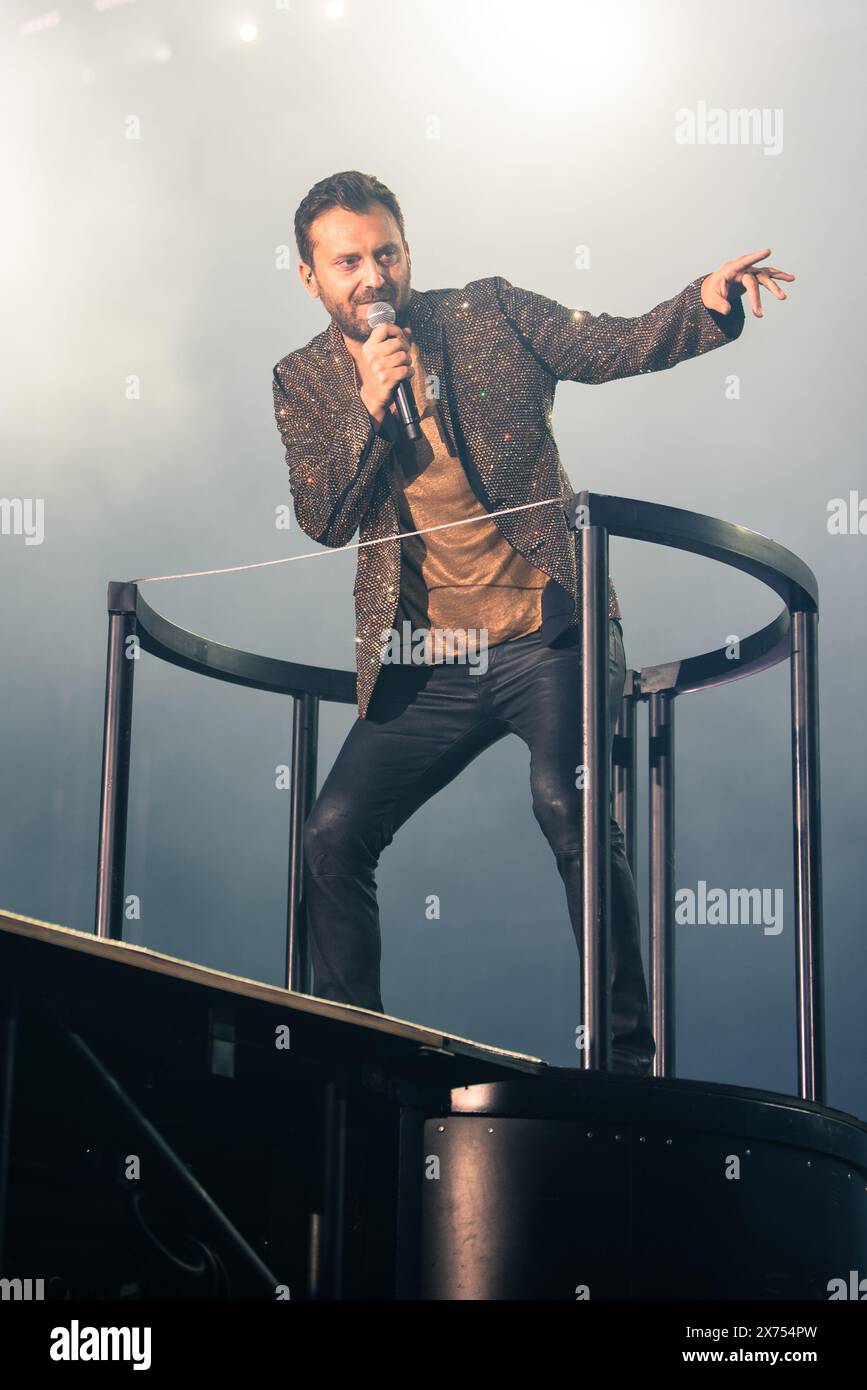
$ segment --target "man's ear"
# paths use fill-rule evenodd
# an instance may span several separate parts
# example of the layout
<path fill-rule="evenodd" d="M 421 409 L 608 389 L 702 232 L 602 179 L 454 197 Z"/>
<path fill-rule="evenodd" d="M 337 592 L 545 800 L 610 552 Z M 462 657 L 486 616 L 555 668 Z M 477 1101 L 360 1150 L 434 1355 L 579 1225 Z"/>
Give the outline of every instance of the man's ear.
<path fill-rule="evenodd" d="M 313 297 L 318 297 L 318 291 L 315 284 L 315 276 L 311 267 L 303 262 L 299 262 L 298 268 L 300 277 L 305 290 Z"/>

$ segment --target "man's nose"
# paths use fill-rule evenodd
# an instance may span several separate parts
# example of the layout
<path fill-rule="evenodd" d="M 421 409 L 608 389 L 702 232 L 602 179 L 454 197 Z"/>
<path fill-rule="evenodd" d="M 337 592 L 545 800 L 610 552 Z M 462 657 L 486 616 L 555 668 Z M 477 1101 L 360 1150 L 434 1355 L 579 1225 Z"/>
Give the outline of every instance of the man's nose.
<path fill-rule="evenodd" d="M 381 268 L 373 258 L 369 258 L 364 264 L 363 276 L 365 285 L 371 288 L 379 288 L 384 285 L 386 281 Z"/>

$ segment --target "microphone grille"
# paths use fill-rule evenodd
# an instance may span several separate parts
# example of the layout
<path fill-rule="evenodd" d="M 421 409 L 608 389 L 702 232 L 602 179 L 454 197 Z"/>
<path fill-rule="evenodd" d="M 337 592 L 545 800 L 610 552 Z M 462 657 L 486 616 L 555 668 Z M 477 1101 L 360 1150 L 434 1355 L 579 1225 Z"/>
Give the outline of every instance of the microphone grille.
<path fill-rule="evenodd" d="M 391 323 L 395 321 L 396 314 L 392 304 L 386 301 L 379 301 L 369 305 L 367 316 L 368 326 L 373 329 L 381 323 Z"/>

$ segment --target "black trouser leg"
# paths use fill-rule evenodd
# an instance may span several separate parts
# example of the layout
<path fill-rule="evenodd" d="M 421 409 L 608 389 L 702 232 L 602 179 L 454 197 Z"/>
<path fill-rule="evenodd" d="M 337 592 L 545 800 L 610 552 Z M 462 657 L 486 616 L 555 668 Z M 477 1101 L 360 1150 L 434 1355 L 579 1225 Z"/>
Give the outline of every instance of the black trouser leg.
<path fill-rule="evenodd" d="M 564 886 L 574 935 L 581 955 L 583 944 L 579 797 L 593 793 L 576 788 L 576 773 L 581 761 L 578 715 L 580 692 L 580 649 L 575 645 L 546 647 L 537 633 L 496 649 L 491 670 L 496 677 L 492 699 L 493 710 L 529 745 L 531 757 L 531 788 L 534 813 L 553 851 Z M 618 822 L 609 814 L 611 878 L 611 935 L 612 1035 L 614 1044 L 654 1055 L 646 986 L 640 950 L 638 897 Z M 623 692 L 626 665 L 620 628 L 613 620 L 609 622 L 609 663 L 608 698 L 612 735 Z"/>
<path fill-rule="evenodd" d="M 305 886 L 317 995 L 382 1011 L 379 979 L 381 943 L 375 877 L 379 856 L 402 823 L 484 750 L 511 730 L 530 746 L 533 810 L 553 850 L 565 888 L 570 918 L 580 953 L 582 946 L 578 804 L 574 773 L 579 762 L 578 698 L 580 658 L 577 646 L 547 647 L 538 633 L 490 649 L 487 670 L 476 674 L 465 663 L 428 668 L 384 667 L 365 720 L 356 720 L 321 791 L 305 827 Z M 619 826 L 611 817 L 612 1029 L 615 1043 L 654 1053 L 639 942 L 638 901 Z M 609 699 L 613 726 L 623 689 L 625 659 L 619 626 L 610 621 Z"/>

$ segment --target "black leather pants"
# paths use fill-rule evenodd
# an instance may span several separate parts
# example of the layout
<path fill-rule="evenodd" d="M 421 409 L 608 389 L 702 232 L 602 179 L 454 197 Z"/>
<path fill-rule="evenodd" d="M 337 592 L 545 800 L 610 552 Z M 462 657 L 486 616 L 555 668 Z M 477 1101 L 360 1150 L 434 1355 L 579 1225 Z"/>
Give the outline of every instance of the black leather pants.
<path fill-rule="evenodd" d="M 546 646 L 539 631 L 489 648 L 486 671 L 475 673 L 466 661 L 422 667 L 387 665 L 381 670 L 366 718 L 355 720 L 304 827 L 304 883 L 317 996 L 383 1012 L 380 990 L 381 942 L 375 876 L 379 856 L 402 824 L 485 749 L 512 731 L 530 748 L 532 809 L 551 847 L 565 887 L 568 910 L 580 953 L 582 923 L 578 805 L 575 770 L 580 763 L 578 712 L 580 654 L 576 644 Z M 611 816 L 612 1034 L 615 1045 L 654 1055 L 645 982 L 639 946 L 639 907 L 619 825 Z M 613 726 L 622 696 L 626 665 L 620 623 L 609 618 L 609 705 Z"/>

